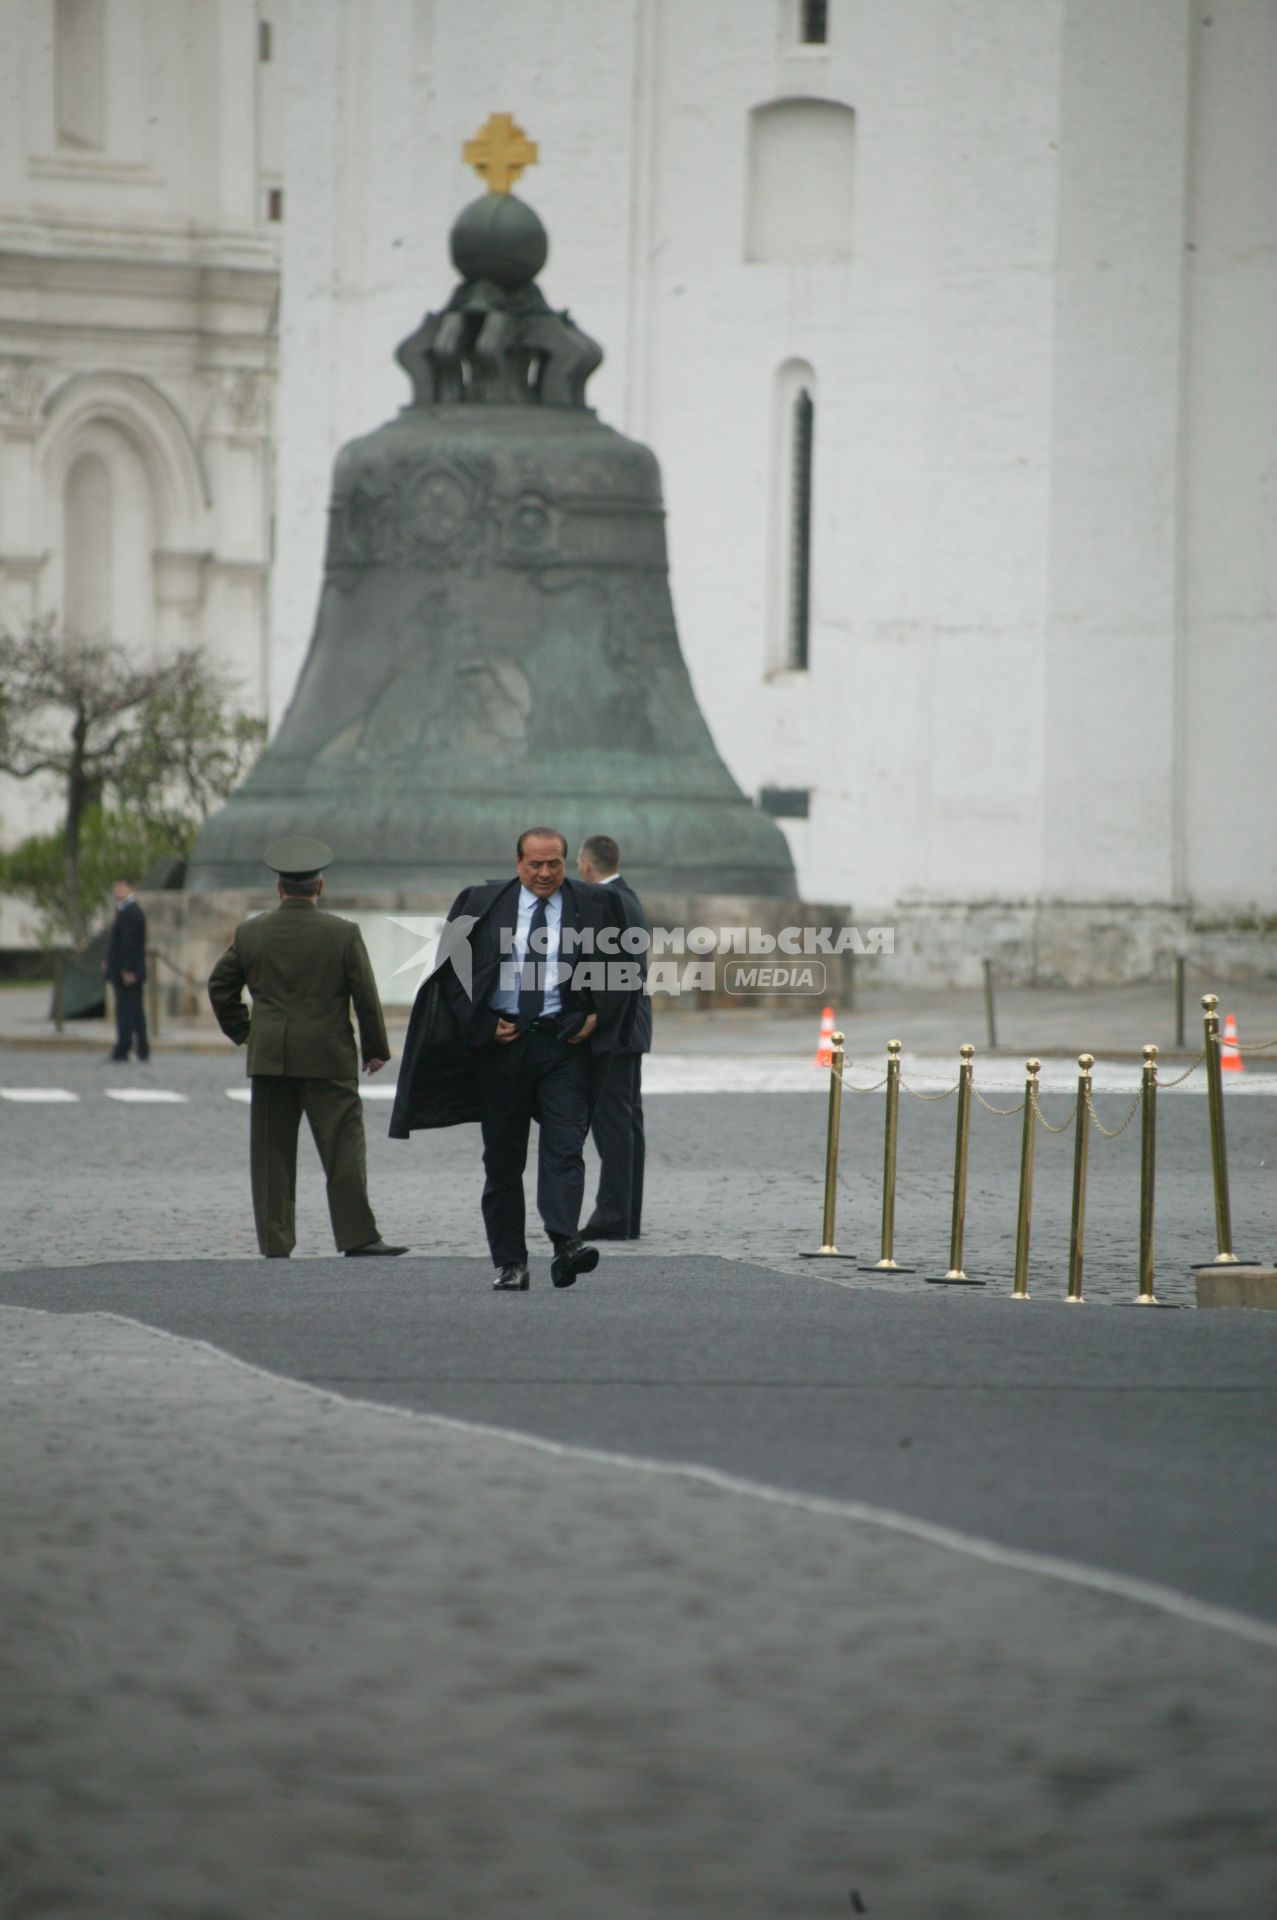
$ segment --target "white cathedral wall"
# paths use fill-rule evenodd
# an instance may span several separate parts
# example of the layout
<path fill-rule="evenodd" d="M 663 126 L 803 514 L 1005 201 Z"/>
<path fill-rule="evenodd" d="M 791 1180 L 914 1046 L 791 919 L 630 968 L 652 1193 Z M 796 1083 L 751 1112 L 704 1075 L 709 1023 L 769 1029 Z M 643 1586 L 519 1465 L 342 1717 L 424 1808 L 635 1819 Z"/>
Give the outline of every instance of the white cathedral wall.
<path fill-rule="evenodd" d="M 101 19 L 87 50 L 102 66 L 81 65 L 71 119 L 98 144 L 66 138 L 67 103 L 58 96 L 57 11 L 50 0 L 0 10 L 0 617 L 20 626 L 32 613 L 67 614 L 68 570 L 83 613 L 144 659 L 196 642 L 237 680 L 243 705 L 265 710 L 276 234 L 266 223 L 263 157 L 271 157 L 271 73 L 259 66 L 257 0 L 108 0 L 78 17 Z M 110 567 L 67 554 L 64 520 L 68 478 L 86 458 L 97 461 L 96 540 L 110 536 Z M 0 796 L 0 828 L 6 843 L 55 823 L 59 802 L 47 787 L 5 781 Z M 19 938 L 28 917 L 0 901 L 0 945 Z M 268 8 L 283 25 L 284 0 Z"/>
<path fill-rule="evenodd" d="M 652 443 L 663 463 L 675 603 L 684 652 L 715 736 L 742 784 L 812 787 L 813 811 L 800 878 L 807 893 L 889 905 L 904 891 L 1031 893 L 1040 880 L 1035 761 L 1039 731 L 1050 296 L 1058 7 L 984 3 L 949 27 L 940 4 L 835 6 L 829 49 L 800 48 L 772 0 L 703 0 L 701 5 L 435 6 L 433 14 L 389 0 L 355 30 L 346 0 L 315 6 L 290 80 L 282 333 L 279 561 L 274 586 L 272 713 L 278 719 L 308 642 L 317 599 L 328 482 L 335 447 L 384 418 L 407 397 L 391 348 L 451 287 L 446 230 L 478 185 L 459 162 L 459 144 L 497 106 L 520 116 L 544 155 L 516 189 L 539 209 L 552 238 L 542 286 L 604 343 L 608 358 L 590 393 L 602 417 Z M 813 232 L 850 230 L 853 264 L 746 261 L 749 110 L 790 96 L 839 101 L 857 111 L 855 198 L 848 216 L 841 180 L 812 176 Z M 772 655 L 773 388 L 779 366 L 803 357 L 818 377 L 811 673 L 775 673 Z"/>
<path fill-rule="evenodd" d="M 1265 0 L 1232 0 L 1228 7 L 1204 9 L 1195 29 L 1196 107 L 1191 132 L 1194 161 L 1189 204 L 1185 325 L 1187 334 L 1184 619 L 1187 667 L 1183 717 L 1184 870 L 1186 886 L 1204 922 L 1240 916 L 1268 921 L 1265 943 L 1271 955 L 1277 904 L 1277 378 L 1277 9 Z"/>
<path fill-rule="evenodd" d="M 811 788 L 811 817 L 793 836 L 803 890 L 914 929 L 913 972 L 972 978 L 985 951 L 1042 977 L 1130 972 L 1162 963 L 1190 902 L 1272 901 L 1274 850 L 1247 795 L 1272 803 L 1270 764 L 1242 782 L 1229 747 L 1272 721 L 1271 380 L 1271 144 L 1272 0 L 1219 0 L 1210 24 L 1161 0 L 832 0 L 828 48 L 799 48 L 790 0 L 561 0 L 561 4 L 316 0 L 289 81 L 278 561 L 273 589 L 272 715 L 278 719 L 307 645 L 317 599 L 331 458 L 342 440 L 380 424 L 407 396 L 392 347 L 451 290 L 446 230 L 478 186 L 457 151 L 493 108 L 511 109 L 543 151 L 517 189 L 546 219 L 552 251 L 541 282 L 607 349 L 590 395 L 602 418 L 652 444 L 662 463 L 679 636 L 707 719 L 742 786 Z M 811 366 L 817 393 L 810 670 L 777 668 L 777 378 L 794 361 Z M 772 102 L 807 98 L 853 109 L 851 185 L 827 114 L 792 245 L 852 258 L 750 260 L 749 114 Z M 1248 711 L 1239 734 L 1219 679 L 1224 664 Z M 765 208 L 753 207 L 762 250 L 785 251 Z"/>

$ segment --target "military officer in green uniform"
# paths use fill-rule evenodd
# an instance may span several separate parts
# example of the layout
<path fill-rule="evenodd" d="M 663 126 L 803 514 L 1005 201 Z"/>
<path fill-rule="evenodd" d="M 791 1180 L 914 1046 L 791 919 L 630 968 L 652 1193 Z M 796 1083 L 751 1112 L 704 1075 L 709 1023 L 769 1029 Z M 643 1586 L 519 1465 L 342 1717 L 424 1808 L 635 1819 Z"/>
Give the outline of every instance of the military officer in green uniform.
<path fill-rule="evenodd" d="M 242 923 L 208 979 L 209 996 L 220 1027 L 237 1045 L 247 1043 L 247 1069 L 251 1085 L 251 1180 L 258 1244 L 266 1257 L 288 1257 L 294 1244 L 296 1158 L 300 1118 L 305 1113 L 324 1168 L 335 1245 L 348 1256 L 401 1254 L 408 1250 L 382 1241 L 367 1196 L 365 1139 L 351 1007 L 355 1010 L 365 1071 L 373 1075 L 387 1064 L 390 1050 L 377 988 L 361 934 L 356 924 L 319 909 L 325 870 L 333 852 L 317 838 L 289 837 L 274 841 L 264 852 L 265 863 L 276 872 L 279 907 Z M 246 985 L 252 998 L 251 1015 L 241 996 Z"/>

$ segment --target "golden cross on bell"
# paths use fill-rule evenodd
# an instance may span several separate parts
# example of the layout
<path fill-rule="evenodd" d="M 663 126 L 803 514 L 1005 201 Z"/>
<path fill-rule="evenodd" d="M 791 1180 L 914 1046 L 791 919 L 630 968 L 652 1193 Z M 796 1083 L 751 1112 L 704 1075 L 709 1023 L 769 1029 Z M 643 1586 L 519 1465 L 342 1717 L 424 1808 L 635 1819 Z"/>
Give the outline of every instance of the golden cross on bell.
<path fill-rule="evenodd" d="M 538 157 L 538 146 L 528 138 L 509 113 L 494 113 L 475 138 L 467 141 L 463 148 L 463 160 L 474 168 L 486 182 L 489 192 L 506 195 L 526 166 L 536 164 Z"/>

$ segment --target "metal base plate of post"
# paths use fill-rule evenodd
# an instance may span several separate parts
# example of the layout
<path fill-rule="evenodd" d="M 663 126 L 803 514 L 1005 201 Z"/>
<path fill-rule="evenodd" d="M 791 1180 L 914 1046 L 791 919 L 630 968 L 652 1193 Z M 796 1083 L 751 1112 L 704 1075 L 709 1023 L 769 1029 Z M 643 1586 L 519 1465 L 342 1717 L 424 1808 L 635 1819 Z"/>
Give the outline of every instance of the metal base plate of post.
<path fill-rule="evenodd" d="M 1188 1271 L 1195 1272 L 1205 1269 L 1213 1269 L 1217 1271 L 1226 1272 L 1235 1267 L 1264 1269 L 1272 1263 L 1241 1256 L 1232 1256 L 1222 1259 L 1216 1255 L 1198 1262 L 1191 1263 Z"/>

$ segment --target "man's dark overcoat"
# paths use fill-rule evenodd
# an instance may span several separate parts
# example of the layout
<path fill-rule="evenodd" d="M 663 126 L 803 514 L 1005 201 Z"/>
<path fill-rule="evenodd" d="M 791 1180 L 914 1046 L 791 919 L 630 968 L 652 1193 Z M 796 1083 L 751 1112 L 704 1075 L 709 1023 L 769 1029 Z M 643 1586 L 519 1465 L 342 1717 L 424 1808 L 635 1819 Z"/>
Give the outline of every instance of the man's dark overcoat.
<path fill-rule="evenodd" d="M 135 898 L 129 897 L 115 910 L 110 926 L 105 962 L 105 977 L 116 988 L 124 986 L 123 975 L 130 972 L 140 982 L 146 979 L 146 918 L 143 910 Z"/>
<path fill-rule="evenodd" d="M 593 1053 L 643 1054 L 652 1048 L 653 1021 L 651 998 L 643 992 L 626 999 L 625 1007 L 617 1007 L 606 1021 L 602 1019 L 593 1041 Z M 613 894 L 621 904 L 625 928 L 640 927 L 650 940 L 651 929 L 646 914 L 638 897 L 624 877 L 619 874 L 600 890 Z M 646 948 L 636 957 L 641 978 L 646 982 L 649 953 Z"/>
<path fill-rule="evenodd" d="M 476 920 L 466 937 L 470 951 L 472 979 L 469 995 L 451 959 L 446 957 L 419 989 L 410 1018 L 389 1129 L 390 1138 L 407 1138 L 411 1131 L 455 1125 L 479 1120 L 478 1080 L 481 1050 L 493 1038 L 499 1014 L 489 1005 L 504 958 L 503 933 L 512 933 L 517 923 L 520 881 L 514 876 L 507 880 L 483 882 L 463 890 L 448 913 L 449 923 L 464 915 Z M 638 995 L 609 988 L 576 987 L 563 984 L 560 1032 L 567 1036 L 593 1011 L 600 1021 L 628 1034 Z M 591 929 L 596 936 L 606 928 L 624 928 L 624 904 L 608 889 L 565 877 L 562 887 L 563 928 Z M 564 960 L 607 960 L 609 955 L 569 954 L 561 949 Z M 620 951 L 610 958 L 623 961 Z"/>

